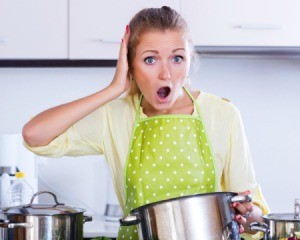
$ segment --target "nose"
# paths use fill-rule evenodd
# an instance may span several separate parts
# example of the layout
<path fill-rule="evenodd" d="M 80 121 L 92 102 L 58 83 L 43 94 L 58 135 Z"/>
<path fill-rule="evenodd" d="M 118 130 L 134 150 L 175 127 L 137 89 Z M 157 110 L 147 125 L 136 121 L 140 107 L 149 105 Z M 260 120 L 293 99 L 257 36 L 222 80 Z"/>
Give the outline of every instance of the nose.
<path fill-rule="evenodd" d="M 166 64 L 162 64 L 159 74 L 159 79 L 163 80 L 167 80 L 171 79 L 171 76 L 168 65 Z"/>

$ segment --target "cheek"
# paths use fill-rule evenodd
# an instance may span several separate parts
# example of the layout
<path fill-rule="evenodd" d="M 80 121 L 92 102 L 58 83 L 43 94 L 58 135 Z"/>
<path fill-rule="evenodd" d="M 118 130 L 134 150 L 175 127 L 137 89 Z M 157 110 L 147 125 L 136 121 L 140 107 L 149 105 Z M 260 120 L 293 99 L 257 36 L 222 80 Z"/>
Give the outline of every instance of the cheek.
<path fill-rule="evenodd" d="M 188 65 L 182 65 L 182 66 L 178 68 L 179 67 L 175 67 L 173 73 L 174 73 L 174 77 L 177 79 L 179 79 L 179 81 L 185 81 L 185 80 L 187 77 L 189 73 L 189 70 Z"/>
<path fill-rule="evenodd" d="M 146 71 L 144 70 L 142 64 L 136 61 L 134 61 L 133 65 L 132 72 L 135 77 L 135 78 L 139 78 L 139 76 L 143 76 L 145 74 L 142 72 Z"/>
<path fill-rule="evenodd" d="M 151 84 L 145 79 L 141 80 L 136 80 L 136 82 L 139 88 L 142 92 L 144 92 L 150 89 L 151 88 Z"/>
<path fill-rule="evenodd" d="M 136 80 L 139 85 L 143 85 L 148 84 L 148 86 L 155 75 L 154 70 L 148 67 L 140 66 L 138 68 L 134 68 L 137 70 L 133 72 Z"/>

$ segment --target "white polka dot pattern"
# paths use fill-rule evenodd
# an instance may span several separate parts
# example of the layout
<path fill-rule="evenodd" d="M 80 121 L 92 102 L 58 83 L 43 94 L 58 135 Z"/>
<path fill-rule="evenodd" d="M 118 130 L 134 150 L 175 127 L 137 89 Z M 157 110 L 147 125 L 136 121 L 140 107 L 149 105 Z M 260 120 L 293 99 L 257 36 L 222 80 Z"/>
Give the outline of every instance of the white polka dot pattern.
<path fill-rule="evenodd" d="M 148 118 L 139 121 L 135 129 L 126 169 L 126 178 L 125 189 L 127 189 L 125 215 L 127 215 L 131 210 L 143 205 L 172 198 L 200 193 L 211 192 L 215 190 L 215 171 L 210 149 L 207 140 L 200 118 L 187 115 L 183 118 L 168 116 Z M 131 227 L 130 234 L 127 233 L 127 227 L 121 227 L 120 232 L 118 236 L 124 235 L 125 239 L 138 239 L 137 234 L 134 234 L 135 229 Z"/>
<path fill-rule="evenodd" d="M 146 204 L 146 201 L 154 202 L 163 200 L 167 198 L 174 198 L 182 195 L 186 195 L 211 191 L 211 185 L 214 185 L 214 166 L 212 163 L 210 150 L 204 133 L 202 123 L 199 119 L 191 116 L 183 119 L 170 117 L 168 118 L 149 118 L 139 123 L 136 127 L 133 139 L 132 146 L 133 151 L 130 154 L 129 161 L 127 166 L 131 165 L 127 170 L 127 183 L 129 187 L 133 189 L 134 194 L 126 197 L 133 203 L 134 198 L 137 202 L 136 205 L 129 207 L 132 209 Z M 177 186 L 176 190 L 173 186 Z M 155 192 L 155 197 L 152 196 Z"/>

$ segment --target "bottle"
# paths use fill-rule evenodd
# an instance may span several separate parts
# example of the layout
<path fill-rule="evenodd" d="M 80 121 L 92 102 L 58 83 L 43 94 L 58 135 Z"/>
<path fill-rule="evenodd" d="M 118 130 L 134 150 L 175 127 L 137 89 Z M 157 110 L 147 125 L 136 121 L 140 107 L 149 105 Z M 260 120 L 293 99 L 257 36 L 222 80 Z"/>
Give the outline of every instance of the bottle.
<path fill-rule="evenodd" d="M 8 207 L 9 205 L 9 199 L 7 193 L 7 192 L 10 187 L 10 177 L 8 173 L 3 173 L 0 179 L 1 179 L 0 196 L 0 200 L 1 202 L 0 207 L 3 208 Z"/>
<path fill-rule="evenodd" d="M 9 189 L 8 193 L 10 200 L 10 206 L 17 206 L 22 205 L 29 204 L 33 195 L 33 189 L 27 181 L 26 181 L 24 172 L 17 172 L 15 175 L 16 178 Z"/>

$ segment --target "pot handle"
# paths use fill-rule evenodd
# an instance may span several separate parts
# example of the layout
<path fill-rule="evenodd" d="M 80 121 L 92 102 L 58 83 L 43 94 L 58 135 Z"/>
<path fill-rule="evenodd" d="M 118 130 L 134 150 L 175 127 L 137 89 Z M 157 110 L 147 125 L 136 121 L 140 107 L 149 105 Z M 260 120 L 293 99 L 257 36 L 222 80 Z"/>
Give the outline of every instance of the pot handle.
<path fill-rule="evenodd" d="M 140 223 L 140 219 L 136 216 L 134 215 L 129 215 L 125 217 L 120 219 L 119 222 L 120 220 L 120 225 L 123 226 L 129 226 L 136 225 Z"/>
<path fill-rule="evenodd" d="M 252 197 L 249 195 L 235 195 L 237 196 L 233 196 L 230 200 L 231 203 L 238 202 L 250 202 L 252 201 Z"/>
<path fill-rule="evenodd" d="M 33 226 L 33 224 L 31 223 L 10 223 L 9 221 L 5 221 L 1 220 L 0 224 L 0 228 L 11 228 L 9 229 L 18 227 L 27 228 L 32 228 Z"/>
<path fill-rule="evenodd" d="M 268 236 L 266 235 L 268 235 L 270 231 L 267 224 L 264 223 L 254 222 L 250 224 L 250 230 L 253 231 L 259 231 L 264 233 L 264 238 L 262 239 L 267 240 L 268 240 Z"/>
<path fill-rule="evenodd" d="M 295 199 L 295 209 L 294 214 L 295 212 L 294 219 L 300 219 L 300 199 Z"/>
<path fill-rule="evenodd" d="M 24 208 L 28 207 L 32 207 L 32 205 L 34 201 L 34 200 L 38 195 L 43 194 L 48 194 L 52 195 L 54 200 L 56 204 L 52 206 L 54 207 L 60 205 L 66 205 L 63 203 L 59 203 L 55 194 L 49 191 L 40 191 L 38 192 L 33 195 L 29 204 L 24 206 Z"/>
<path fill-rule="evenodd" d="M 85 216 L 84 214 L 83 219 L 84 217 L 83 222 L 83 223 L 92 221 L 93 219 L 93 217 L 91 216 Z"/>

